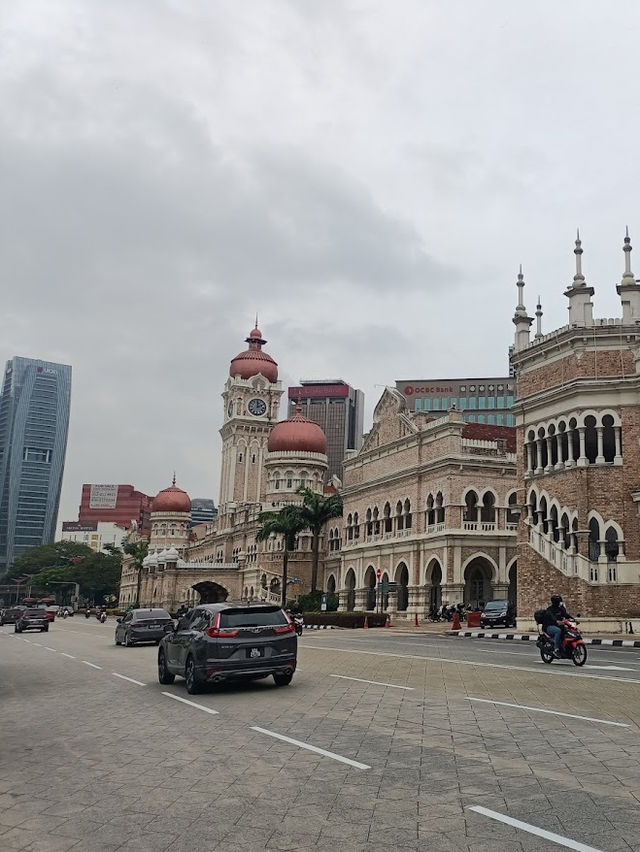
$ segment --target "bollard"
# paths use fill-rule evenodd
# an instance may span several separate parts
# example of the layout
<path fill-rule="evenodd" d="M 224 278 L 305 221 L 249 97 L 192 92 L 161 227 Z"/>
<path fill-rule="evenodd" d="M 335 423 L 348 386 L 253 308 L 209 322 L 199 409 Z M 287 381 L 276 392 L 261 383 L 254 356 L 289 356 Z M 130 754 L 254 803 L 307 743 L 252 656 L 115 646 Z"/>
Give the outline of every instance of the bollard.
<path fill-rule="evenodd" d="M 389 628 L 391 627 L 391 623 L 390 616 L 391 615 L 387 614 L 385 624 L 385 628 Z"/>
<path fill-rule="evenodd" d="M 414 626 L 417 627 L 419 626 L 418 618 L 418 614 L 416 612 L 414 615 Z"/>
<path fill-rule="evenodd" d="M 368 618 L 367 614 L 365 617 L 363 628 L 364 629 L 369 629 Z"/>
<path fill-rule="evenodd" d="M 456 611 L 453 616 L 452 626 L 451 630 L 459 630 L 461 629 L 461 625 L 459 613 Z"/>

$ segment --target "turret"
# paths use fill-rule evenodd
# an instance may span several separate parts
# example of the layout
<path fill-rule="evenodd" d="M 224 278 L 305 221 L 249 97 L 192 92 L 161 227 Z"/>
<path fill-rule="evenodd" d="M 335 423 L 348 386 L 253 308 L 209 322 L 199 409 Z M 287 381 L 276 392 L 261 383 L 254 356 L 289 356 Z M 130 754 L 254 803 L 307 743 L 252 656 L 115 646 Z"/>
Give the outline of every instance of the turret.
<path fill-rule="evenodd" d="M 583 273 L 581 260 L 583 252 L 578 229 L 574 252 L 576 259 L 576 270 L 572 285 L 564 292 L 569 300 L 569 324 L 580 326 L 593 326 L 593 305 L 591 298 L 595 292 L 593 287 L 587 287 Z"/>

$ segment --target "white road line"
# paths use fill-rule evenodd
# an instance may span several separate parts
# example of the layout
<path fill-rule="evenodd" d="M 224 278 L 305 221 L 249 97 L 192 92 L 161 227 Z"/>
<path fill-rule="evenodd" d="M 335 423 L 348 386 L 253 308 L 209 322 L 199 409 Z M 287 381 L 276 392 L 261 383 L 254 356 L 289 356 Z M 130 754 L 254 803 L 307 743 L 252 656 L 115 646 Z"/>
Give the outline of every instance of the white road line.
<path fill-rule="evenodd" d="M 534 826 L 480 806 L 472 806 L 468 809 L 477 813 L 537 836 L 578 852 L 603 852 L 595 848 Z"/>
<path fill-rule="evenodd" d="M 415 689 L 411 687 L 397 685 L 388 683 L 362 679 L 353 677 L 343 676 L 335 674 L 330 674 L 329 677 L 344 679 L 382 686 L 396 688 L 404 690 L 409 690 L 413 691 Z"/>
<path fill-rule="evenodd" d="M 32 640 L 30 640 L 26 638 L 22 638 L 22 642 L 23 641 L 30 644 L 32 643 Z"/>
<path fill-rule="evenodd" d="M 536 674 L 541 673 L 539 668 L 492 663 L 451 658 L 423 656 L 425 655 L 397 654 L 386 652 L 339 648 L 334 646 L 310 645 L 299 643 L 298 647 L 315 650 L 325 650 L 337 652 L 416 660 L 420 660 L 424 662 L 432 662 L 480 667 L 484 667 L 507 670 L 520 671 Z M 611 676 L 580 673 L 566 667 L 553 669 L 548 665 L 545 670 L 547 673 L 583 679 L 595 679 L 613 681 L 618 684 L 640 684 L 640 679 L 620 678 Z"/>
<path fill-rule="evenodd" d="M 487 649 L 482 648 L 481 651 L 485 653 L 501 655 L 503 654 L 525 656 L 537 662 L 536 653 L 517 652 L 515 651 Z M 619 659 L 605 658 L 598 656 L 594 656 L 593 660 L 598 663 L 602 662 L 613 663 L 617 663 L 624 662 L 627 666 L 630 663 L 625 659 Z M 631 663 L 632 668 L 617 668 L 615 667 L 611 670 L 621 670 L 632 671 L 638 667 L 635 663 Z M 589 645 L 589 656 L 591 657 L 598 649 Z M 600 666 L 589 663 L 586 668 L 597 668 Z"/>
<path fill-rule="evenodd" d="M 34 646 L 42 647 L 41 643 L 40 643 L 33 641 L 32 640 L 32 644 L 36 645 Z"/>
<path fill-rule="evenodd" d="M 213 709 L 197 703 L 186 699 L 169 692 L 162 692 L 161 694 L 178 701 L 203 711 L 212 715 L 216 715 L 220 712 Z"/>
<path fill-rule="evenodd" d="M 54 652 L 57 652 L 57 649 L 52 648 L 48 646 L 44 646 L 46 650 Z"/>
<path fill-rule="evenodd" d="M 613 726 L 624 727 L 631 727 L 629 724 L 572 714 L 524 705 L 513 704 L 509 703 L 479 698 L 467 697 L 466 700 L 474 702 L 478 702 L 524 710 L 541 713 L 554 715 L 599 723 Z"/>
<path fill-rule="evenodd" d="M 85 660 L 82 660 L 82 663 L 97 669 L 102 669 L 102 666 L 97 665 Z"/>
<path fill-rule="evenodd" d="M 61 655 L 71 659 L 77 659 L 74 656 L 64 652 L 61 652 Z"/>
<path fill-rule="evenodd" d="M 257 726 L 251 726 L 251 730 L 256 731 L 321 755 L 363 770 L 372 768 L 370 766 L 350 759 L 329 751 L 317 747 L 309 744 Z"/>
<path fill-rule="evenodd" d="M 124 680 L 140 686 L 146 686 L 146 684 L 134 679 L 115 672 L 111 672 L 113 676 L 120 678 Z"/>

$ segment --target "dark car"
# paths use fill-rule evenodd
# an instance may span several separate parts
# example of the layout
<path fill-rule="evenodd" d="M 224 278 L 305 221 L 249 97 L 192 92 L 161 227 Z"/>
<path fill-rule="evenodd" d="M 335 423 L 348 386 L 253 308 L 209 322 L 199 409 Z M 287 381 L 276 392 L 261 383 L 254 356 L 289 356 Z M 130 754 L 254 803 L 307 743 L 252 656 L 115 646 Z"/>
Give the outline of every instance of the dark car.
<path fill-rule="evenodd" d="M 0 617 L 0 625 L 11 624 L 15 624 L 26 609 L 26 606 L 17 606 L 5 609 Z"/>
<path fill-rule="evenodd" d="M 497 626 L 503 624 L 505 627 L 516 626 L 516 615 L 515 606 L 507 600 L 495 600 L 486 603 L 484 609 L 481 614 L 481 619 L 480 623 L 482 628 Z"/>
<path fill-rule="evenodd" d="M 238 606 L 223 603 L 200 605 L 181 618 L 176 629 L 161 640 L 158 655 L 158 677 L 161 684 L 171 684 L 177 675 L 185 678 L 187 692 L 197 694 L 208 684 L 229 680 L 265 678 L 272 675 L 277 686 L 285 686 L 291 682 L 296 667 L 297 651 L 297 638 L 294 625 L 281 607 L 272 605 Z"/>
<path fill-rule="evenodd" d="M 142 642 L 153 642 L 157 645 L 166 633 L 173 630 L 174 624 L 173 620 L 168 612 L 162 608 L 134 609 L 117 619 L 117 623 L 115 631 L 115 645 L 123 644 L 130 647 Z"/>
<path fill-rule="evenodd" d="M 46 611 L 41 608 L 29 608 L 22 611 L 19 617 L 15 622 L 14 631 L 18 633 L 28 630 L 38 630 L 41 632 L 47 632 L 49 629 L 49 621 L 46 616 Z"/>

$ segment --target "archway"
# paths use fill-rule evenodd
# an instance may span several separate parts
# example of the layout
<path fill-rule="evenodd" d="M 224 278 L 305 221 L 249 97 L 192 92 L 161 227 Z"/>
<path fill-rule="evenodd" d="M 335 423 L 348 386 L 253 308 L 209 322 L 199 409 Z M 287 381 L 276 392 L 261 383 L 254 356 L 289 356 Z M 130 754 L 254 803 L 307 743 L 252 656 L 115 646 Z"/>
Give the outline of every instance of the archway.
<path fill-rule="evenodd" d="M 336 580 L 333 574 L 329 576 L 327 583 L 327 593 L 330 595 L 335 595 L 336 589 Z"/>
<path fill-rule="evenodd" d="M 407 566 L 404 562 L 400 562 L 397 567 L 395 574 L 397 586 L 397 611 L 406 611 L 408 607 L 408 592 L 409 574 Z"/>
<path fill-rule="evenodd" d="M 493 594 L 492 588 L 493 568 L 490 563 L 485 557 L 477 556 L 472 559 L 467 566 L 464 573 L 465 586 L 464 591 L 464 603 L 469 604 L 475 609 L 482 608 L 485 602 L 492 600 Z"/>
<path fill-rule="evenodd" d="M 432 559 L 427 568 L 426 576 L 427 598 L 429 613 L 434 615 L 441 605 L 442 601 L 442 569 L 440 564 L 437 559 Z"/>
<path fill-rule="evenodd" d="M 515 606 L 517 603 L 517 561 L 514 561 L 510 568 L 508 573 L 509 581 L 508 598 L 509 602 Z"/>
<path fill-rule="evenodd" d="M 364 584 L 366 591 L 365 609 L 368 611 L 375 611 L 376 607 L 376 583 L 377 581 L 374 567 L 370 565 L 366 570 Z"/>
<path fill-rule="evenodd" d="M 356 580 L 353 568 L 349 568 L 345 577 L 346 599 L 346 607 L 347 611 L 353 611 L 355 608 L 355 588 Z"/>
<path fill-rule="evenodd" d="M 200 604 L 222 603 L 226 601 L 229 595 L 229 591 L 217 583 L 210 581 L 204 581 L 193 585 L 192 589 L 200 595 Z"/>

